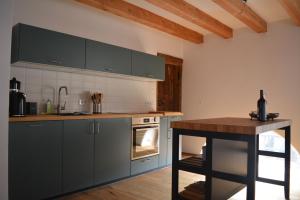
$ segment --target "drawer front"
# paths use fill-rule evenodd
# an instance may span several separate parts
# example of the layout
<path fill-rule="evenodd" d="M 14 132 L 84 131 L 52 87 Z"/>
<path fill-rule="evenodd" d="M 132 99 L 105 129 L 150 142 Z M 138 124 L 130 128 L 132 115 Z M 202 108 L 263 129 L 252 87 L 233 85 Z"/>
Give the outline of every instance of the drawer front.
<path fill-rule="evenodd" d="M 136 160 L 132 161 L 131 162 L 131 175 L 135 175 L 138 174 L 151 170 L 158 168 L 158 156 L 151 156 L 153 157 L 149 157 Z"/>

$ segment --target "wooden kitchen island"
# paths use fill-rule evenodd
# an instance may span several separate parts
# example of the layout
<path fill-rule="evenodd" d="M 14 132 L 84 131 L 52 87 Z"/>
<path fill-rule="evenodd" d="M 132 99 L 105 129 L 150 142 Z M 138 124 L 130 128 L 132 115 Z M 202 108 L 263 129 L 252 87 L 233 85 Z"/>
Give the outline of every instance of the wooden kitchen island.
<path fill-rule="evenodd" d="M 291 120 L 278 119 L 273 121 L 261 122 L 244 118 L 216 118 L 211 119 L 189 120 L 172 122 L 171 126 L 173 129 L 173 154 L 172 177 L 172 200 L 177 200 L 181 199 L 188 200 L 198 199 L 215 200 L 224 200 L 229 198 L 244 187 L 247 187 L 247 200 L 255 200 L 255 181 L 259 181 L 284 186 L 285 199 L 289 199 L 290 181 L 290 164 Z M 263 178 L 258 176 L 258 165 L 259 155 L 283 158 L 285 163 L 284 181 Z M 179 135 L 202 137 L 206 138 L 206 160 L 198 156 L 179 160 Z M 284 153 L 259 150 L 259 134 L 265 132 L 279 129 L 284 130 L 285 136 L 285 151 Z M 200 182 L 189 185 L 184 190 L 179 193 L 178 188 L 179 174 L 179 170 L 205 175 L 205 182 Z"/>

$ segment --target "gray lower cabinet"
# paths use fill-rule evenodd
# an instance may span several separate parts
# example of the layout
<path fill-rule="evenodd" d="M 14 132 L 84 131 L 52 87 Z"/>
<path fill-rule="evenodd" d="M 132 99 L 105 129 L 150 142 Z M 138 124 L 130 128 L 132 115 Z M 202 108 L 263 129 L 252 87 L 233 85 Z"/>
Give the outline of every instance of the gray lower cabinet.
<path fill-rule="evenodd" d="M 171 122 L 174 121 L 178 121 L 182 119 L 182 117 L 180 116 L 170 116 L 172 117 L 168 117 L 168 121 L 167 136 L 167 141 L 168 139 L 167 146 L 167 165 L 171 165 L 172 163 L 172 154 L 173 148 L 172 150 L 173 138 L 173 131 L 171 127 Z"/>
<path fill-rule="evenodd" d="M 62 163 L 62 143 L 63 121 L 48 121 L 45 122 L 10 123 L 9 128 L 9 190 L 10 200 L 21 200 L 28 199 L 32 200 L 43 199 L 55 196 L 61 193 Z"/>
<path fill-rule="evenodd" d="M 119 119 L 103 119 L 95 120 L 95 178 L 95 184 L 100 184 L 122 178 L 130 176 L 130 157 L 131 135 L 131 118 L 121 118 Z"/>
<path fill-rule="evenodd" d="M 90 40 L 86 40 L 86 68 L 89 69 L 99 71 L 122 74 L 131 75 L 131 50 L 116 46 Z"/>
<path fill-rule="evenodd" d="M 173 164 L 172 163 L 172 148 L 173 136 L 172 132 L 171 123 L 173 121 L 177 121 L 182 119 L 182 117 L 180 116 L 171 116 L 169 117 L 161 117 L 160 120 L 160 144 L 159 163 L 159 167 L 162 167 Z"/>
<path fill-rule="evenodd" d="M 131 161 L 131 175 L 135 175 L 140 174 L 144 172 L 158 168 L 158 163 L 159 163 L 157 154 L 156 156 L 146 157 L 148 158 L 143 158 L 136 160 Z"/>
<path fill-rule="evenodd" d="M 160 130 L 159 145 L 160 149 L 159 150 L 159 167 L 163 167 L 167 165 L 168 141 L 168 118 L 166 117 L 161 117 L 160 120 Z"/>
<path fill-rule="evenodd" d="M 39 63 L 43 64 L 77 68 L 85 68 L 85 39 L 70 35 L 36 27 L 28 25 L 22 24 L 18 24 L 13 28 L 12 45 L 12 53 L 11 58 L 13 63 L 21 61 L 22 62 Z"/>
<path fill-rule="evenodd" d="M 63 147 L 63 191 L 64 193 L 73 191 L 89 187 L 93 185 L 94 154 L 94 120 L 69 120 L 64 122 Z"/>
<path fill-rule="evenodd" d="M 156 79 L 163 80 L 165 79 L 165 64 L 163 58 L 156 56 L 148 54 L 142 52 L 132 51 L 132 75 L 137 76 L 139 76 Z"/>

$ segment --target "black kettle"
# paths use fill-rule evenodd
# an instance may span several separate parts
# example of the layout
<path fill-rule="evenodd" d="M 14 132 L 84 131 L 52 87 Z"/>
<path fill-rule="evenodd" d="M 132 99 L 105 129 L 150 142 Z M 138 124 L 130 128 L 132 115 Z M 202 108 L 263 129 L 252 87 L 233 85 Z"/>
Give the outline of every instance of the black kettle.
<path fill-rule="evenodd" d="M 10 80 L 10 84 L 9 103 L 9 115 L 12 116 L 24 116 L 26 112 L 26 96 L 24 93 L 20 92 L 20 88 L 21 84 L 19 80 L 18 82 L 15 77 L 14 78 Z"/>

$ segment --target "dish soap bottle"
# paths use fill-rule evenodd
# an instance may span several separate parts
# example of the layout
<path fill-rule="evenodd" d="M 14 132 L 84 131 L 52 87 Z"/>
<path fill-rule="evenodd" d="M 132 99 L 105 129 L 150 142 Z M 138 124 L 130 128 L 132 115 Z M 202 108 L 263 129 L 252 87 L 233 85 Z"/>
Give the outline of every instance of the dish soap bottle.
<path fill-rule="evenodd" d="M 52 104 L 50 99 L 48 99 L 46 103 L 46 112 L 47 114 L 51 114 L 52 112 Z"/>
<path fill-rule="evenodd" d="M 260 97 L 257 102 L 257 108 L 258 120 L 261 121 L 267 121 L 266 103 L 266 101 L 264 97 L 264 93 L 263 90 L 260 90 Z"/>

